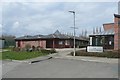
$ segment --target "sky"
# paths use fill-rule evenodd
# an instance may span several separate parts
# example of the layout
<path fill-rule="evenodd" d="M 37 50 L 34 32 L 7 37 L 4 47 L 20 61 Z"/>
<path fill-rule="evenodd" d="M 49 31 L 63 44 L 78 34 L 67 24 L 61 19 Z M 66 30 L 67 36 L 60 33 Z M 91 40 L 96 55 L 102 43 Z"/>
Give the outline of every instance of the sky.
<path fill-rule="evenodd" d="M 58 30 L 62 33 L 73 33 L 73 29 L 69 27 L 73 27 L 73 14 L 67 11 L 74 10 L 76 14 L 76 27 L 79 29 L 76 29 L 76 35 L 83 33 L 81 32 L 87 30 L 88 34 L 92 34 L 93 30 L 93 28 L 100 27 L 105 23 L 111 23 L 115 20 L 113 20 L 115 12 L 116 13 L 118 13 L 118 3 L 116 2 L 4 2 L 4 4 L 2 4 L 2 10 L 0 10 L 0 13 L 2 13 L 2 21 L 0 21 L 0 32 L 4 33 L 2 34 L 16 35 L 14 36 L 32 35 L 36 35 L 41 34 L 45 35 L 53 33 L 57 30 Z"/>

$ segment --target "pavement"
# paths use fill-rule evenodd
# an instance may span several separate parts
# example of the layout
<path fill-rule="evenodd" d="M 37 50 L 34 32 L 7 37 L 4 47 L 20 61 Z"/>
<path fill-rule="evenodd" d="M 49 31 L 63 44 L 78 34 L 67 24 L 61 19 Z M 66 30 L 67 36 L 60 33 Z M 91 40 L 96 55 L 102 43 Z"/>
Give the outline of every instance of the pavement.
<path fill-rule="evenodd" d="M 21 64 L 23 63 L 21 62 L 16 62 L 5 60 L 3 61 L 2 62 L 2 75 L 4 75 L 15 68 L 16 67 L 20 65 Z"/>
<path fill-rule="evenodd" d="M 114 58 L 110 58 L 100 57 L 96 57 L 82 56 L 73 56 L 69 55 L 72 50 L 73 52 L 73 49 L 58 49 L 57 52 L 58 50 L 58 54 L 52 56 L 52 57 L 57 58 L 66 59 L 77 60 L 88 61 L 93 62 L 97 62 L 110 63 L 118 63 L 118 59 Z M 78 48 L 75 50 L 85 50 L 85 48 Z"/>
<path fill-rule="evenodd" d="M 4 49 L 0 49 L 0 52 L 9 51 L 5 49 Z"/>
<path fill-rule="evenodd" d="M 63 59 L 53 58 L 51 59 L 39 62 L 33 64 L 29 64 L 23 63 L 20 65 L 16 67 L 10 71 L 3 75 L 3 78 L 118 78 L 118 65 L 115 63 L 110 64 L 108 63 L 104 63 L 90 62 L 78 60 L 73 60 Z"/>
<path fill-rule="evenodd" d="M 0 79 L 2 79 L 2 61 L 0 59 Z"/>
<path fill-rule="evenodd" d="M 114 78 L 118 77 L 118 59 L 107 58 L 93 57 L 77 56 L 73 56 L 67 55 L 74 49 L 70 49 L 70 48 L 68 49 L 56 49 L 58 53 L 51 54 L 46 56 L 39 57 L 27 60 L 17 61 L 19 60 L 7 61 L 3 61 L 2 65 L 3 63 L 2 69 L 3 71 L 2 76 L 5 78 L 102 78 Z M 82 48 L 80 49 L 75 49 L 78 50 L 83 50 L 86 48 Z M 36 62 L 34 63 L 32 65 L 32 62 Z"/>

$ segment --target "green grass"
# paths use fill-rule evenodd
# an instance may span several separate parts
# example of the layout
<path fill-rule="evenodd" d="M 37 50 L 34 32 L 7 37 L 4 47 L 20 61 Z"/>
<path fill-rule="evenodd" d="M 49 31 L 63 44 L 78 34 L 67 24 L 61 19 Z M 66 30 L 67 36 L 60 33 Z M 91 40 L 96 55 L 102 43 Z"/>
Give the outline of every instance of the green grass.
<path fill-rule="evenodd" d="M 2 52 L 0 52 L 0 60 L 2 60 Z"/>
<path fill-rule="evenodd" d="M 22 60 L 29 59 L 37 57 L 42 56 L 49 54 L 49 51 L 41 51 L 43 52 L 37 51 L 30 52 L 22 51 L 17 52 L 15 51 L 7 51 L 0 53 L 1 55 L 2 53 L 2 57 L 0 54 L 0 58 L 1 56 L 3 60 L 6 59 L 18 60 Z"/>

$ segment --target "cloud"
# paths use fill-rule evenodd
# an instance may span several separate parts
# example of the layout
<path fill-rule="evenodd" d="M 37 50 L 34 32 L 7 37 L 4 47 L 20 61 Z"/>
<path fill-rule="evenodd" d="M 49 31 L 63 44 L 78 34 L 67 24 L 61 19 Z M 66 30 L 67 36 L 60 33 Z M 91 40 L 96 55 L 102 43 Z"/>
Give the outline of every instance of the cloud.
<path fill-rule="evenodd" d="M 2 24 L 0 24 L 0 35 L 2 35 Z"/>
<path fill-rule="evenodd" d="M 109 22 L 113 22 L 113 14 L 116 13 L 117 13 L 117 3 L 103 3 L 105 2 L 100 3 L 96 3 L 88 2 L 90 3 L 78 2 L 79 3 L 73 2 L 37 2 L 39 3 L 31 2 L 28 3 L 24 2 L 13 2 L 9 3 L 5 3 L 3 6 L 3 27 L 4 31 L 2 32 L 6 33 L 16 35 L 18 36 L 28 34 L 32 35 L 35 34 L 49 34 L 53 32 L 58 29 L 59 30 L 64 33 L 67 32 L 74 32 L 72 31 L 74 30 L 69 27 L 73 27 L 73 15 L 67 11 L 71 10 L 75 10 L 76 14 L 76 27 L 78 27 L 77 34 L 80 34 L 82 30 L 86 30 L 85 29 L 89 30 L 89 32 L 90 34 L 94 26 L 95 27 L 101 27 L 103 23 Z M 7 31 L 8 29 L 9 31 L 9 32 Z"/>
<path fill-rule="evenodd" d="M 19 28 L 20 23 L 17 21 L 15 23 L 14 21 L 12 28 L 14 29 Z"/>
<path fill-rule="evenodd" d="M 0 1 L 7 2 L 118 2 L 120 0 L 2 0 Z"/>

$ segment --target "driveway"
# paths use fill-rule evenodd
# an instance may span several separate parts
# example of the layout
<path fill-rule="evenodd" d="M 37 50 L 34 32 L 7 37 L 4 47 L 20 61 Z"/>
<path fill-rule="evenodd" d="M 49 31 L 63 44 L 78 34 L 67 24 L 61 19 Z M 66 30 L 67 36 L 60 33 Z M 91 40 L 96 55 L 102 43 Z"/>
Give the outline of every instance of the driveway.
<path fill-rule="evenodd" d="M 66 57 L 69 53 L 70 55 L 70 51 L 71 52 L 75 49 L 71 48 L 67 48 L 63 49 L 56 49 L 57 53 L 58 52 L 55 56 L 54 54 L 54 57 Z M 85 50 L 85 48 L 76 48 L 76 50 Z"/>

